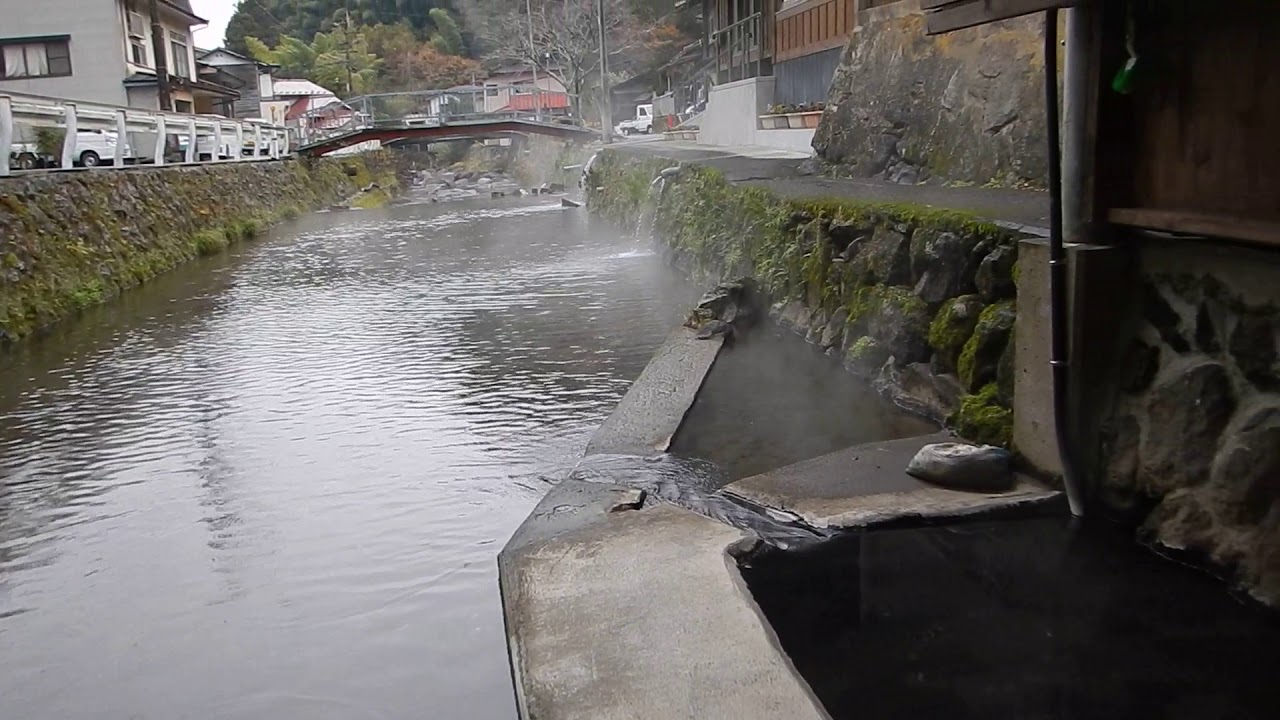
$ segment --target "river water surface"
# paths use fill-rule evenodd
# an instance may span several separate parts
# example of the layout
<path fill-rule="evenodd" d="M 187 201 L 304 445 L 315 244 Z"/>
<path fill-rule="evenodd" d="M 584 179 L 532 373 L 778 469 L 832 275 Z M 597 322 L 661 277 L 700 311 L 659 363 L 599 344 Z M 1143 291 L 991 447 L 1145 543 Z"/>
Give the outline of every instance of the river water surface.
<path fill-rule="evenodd" d="M 687 308 L 691 290 L 651 255 L 579 211 L 515 200 L 464 204 L 418 204 L 374 212 L 312 215 L 221 257 L 192 264 L 0 358 L 0 719 L 248 718 L 512 718 L 514 705 L 496 584 L 495 553 L 546 491 L 545 473 L 574 463 L 588 439 Z"/>

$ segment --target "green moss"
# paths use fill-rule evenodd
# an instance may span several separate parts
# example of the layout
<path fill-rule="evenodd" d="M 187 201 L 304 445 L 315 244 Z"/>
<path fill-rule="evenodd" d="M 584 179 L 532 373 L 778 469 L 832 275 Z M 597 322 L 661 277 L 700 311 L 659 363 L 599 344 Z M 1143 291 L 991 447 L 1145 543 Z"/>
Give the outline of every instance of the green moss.
<path fill-rule="evenodd" d="M 847 353 L 848 357 L 854 360 L 865 360 L 873 356 L 879 348 L 874 339 L 868 336 L 861 337 L 851 345 Z"/>
<path fill-rule="evenodd" d="M 972 335 L 979 320 L 981 302 L 977 295 L 969 295 L 948 300 L 940 307 L 930 325 L 928 336 L 929 344 L 939 356 L 945 368 L 950 370 L 956 367 L 961 352 Z"/>
<path fill-rule="evenodd" d="M 8 274 L 0 283 L 0 340 L 11 341 L 143 283 L 195 257 L 217 253 L 230 244 L 257 236 L 269 223 L 298 215 L 307 209 L 324 207 L 351 194 L 353 187 L 343 165 L 356 167 L 372 178 L 388 178 L 381 186 L 395 192 L 394 157 L 386 152 L 339 160 L 312 160 L 149 170 L 136 173 L 98 173 L 73 176 L 44 176 L 11 180 L 0 200 L 0 264 Z"/>
<path fill-rule="evenodd" d="M 992 337 L 1003 320 L 1002 316 L 1015 308 L 1014 301 L 1006 301 L 988 306 L 983 310 L 971 335 L 965 344 L 957 363 L 957 371 L 962 384 L 967 388 L 973 388 L 982 380 L 976 376 L 986 363 L 996 361 L 1004 348 L 1003 340 L 998 347 L 994 347 L 998 338 Z M 987 356 L 994 353 L 994 357 Z"/>
<path fill-rule="evenodd" d="M 998 388 L 994 382 L 983 387 L 978 393 L 965 396 L 958 411 L 949 418 L 949 423 L 958 435 L 970 441 L 1009 448 L 1012 442 L 1013 412 L 998 402 Z"/>

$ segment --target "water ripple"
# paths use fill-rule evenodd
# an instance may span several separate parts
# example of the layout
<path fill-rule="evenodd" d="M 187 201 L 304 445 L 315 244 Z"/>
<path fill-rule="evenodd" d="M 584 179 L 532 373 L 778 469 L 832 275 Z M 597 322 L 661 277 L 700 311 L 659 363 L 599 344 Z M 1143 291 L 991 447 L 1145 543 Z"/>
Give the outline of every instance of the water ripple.
<path fill-rule="evenodd" d="M 545 490 L 543 474 L 572 460 L 677 319 L 690 290 L 620 235 L 558 205 L 504 201 L 312 216 L 259 242 L 172 274 L 0 361 L 0 570 L 0 717 L 440 717 L 505 718 L 513 715 L 493 560 L 501 544 Z"/>

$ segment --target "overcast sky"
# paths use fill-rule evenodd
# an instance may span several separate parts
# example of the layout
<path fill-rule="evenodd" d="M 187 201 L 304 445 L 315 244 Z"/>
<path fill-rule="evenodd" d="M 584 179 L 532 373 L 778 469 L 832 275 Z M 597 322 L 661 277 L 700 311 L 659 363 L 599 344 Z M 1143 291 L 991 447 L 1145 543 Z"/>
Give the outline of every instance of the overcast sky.
<path fill-rule="evenodd" d="M 203 48 L 214 48 L 222 45 L 227 24 L 237 4 L 237 0 L 192 0 L 192 6 L 195 13 L 209 21 L 209 26 L 196 32 L 195 37 L 197 45 Z"/>

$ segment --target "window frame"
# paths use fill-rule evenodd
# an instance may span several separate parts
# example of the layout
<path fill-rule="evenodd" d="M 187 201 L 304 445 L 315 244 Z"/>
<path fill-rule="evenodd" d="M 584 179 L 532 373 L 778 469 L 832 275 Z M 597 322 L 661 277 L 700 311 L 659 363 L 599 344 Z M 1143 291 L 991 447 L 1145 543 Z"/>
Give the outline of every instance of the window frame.
<path fill-rule="evenodd" d="M 74 75 L 74 66 L 72 62 L 70 43 L 70 35 L 0 38 L 0 82 L 10 81 L 70 77 Z M 8 76 L 8 67 L 5 61 L 5 50 L 12 47 L 21 47 L 23 54 L 23 75 Z M 46 73 L 30 74 L 26 56 L 30 49 L 38 46 L 43 50 Z M 65 70 L 54 70 L 55 62 L 65 63 Z M 58 55 L 51 54 L 52 49 L 61 50 Z"/>
<path fill-rule="evenodd" d="M 189 38 L 185 35 L 170 30 L 168 31 L 169 49 L 172 61 L 172 66 L 169 70 L 171 75 L 193 80 Z M 184 65 L 183 72 L 179 72 L 179 62 Z"/>

